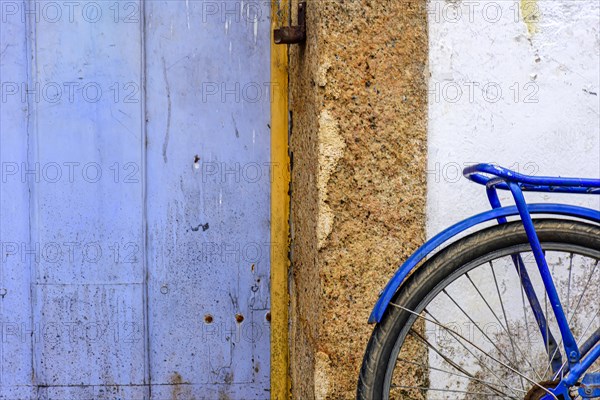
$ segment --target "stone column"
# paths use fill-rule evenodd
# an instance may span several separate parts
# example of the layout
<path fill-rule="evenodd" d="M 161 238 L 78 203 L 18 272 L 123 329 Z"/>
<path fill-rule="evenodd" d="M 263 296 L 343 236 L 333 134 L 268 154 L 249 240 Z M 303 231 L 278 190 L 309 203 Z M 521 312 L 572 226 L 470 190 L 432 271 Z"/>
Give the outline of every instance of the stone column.
<path fill-rule="evenodd" d="M 293 399 L 353 399 L 360 364 L 372 327 L 367 324 L 367 319 L 381 289 L 402 260 L 406 259 L 424 240 L 426 179 L 427 65 L 428 46 L 426 0 L 309 0 L 307 7 L 307 40 L 305 44 L 290 46 L 290 89 L 292 176 L 291 232 L 292 236 L 291 310 L 291 374 Z"/>

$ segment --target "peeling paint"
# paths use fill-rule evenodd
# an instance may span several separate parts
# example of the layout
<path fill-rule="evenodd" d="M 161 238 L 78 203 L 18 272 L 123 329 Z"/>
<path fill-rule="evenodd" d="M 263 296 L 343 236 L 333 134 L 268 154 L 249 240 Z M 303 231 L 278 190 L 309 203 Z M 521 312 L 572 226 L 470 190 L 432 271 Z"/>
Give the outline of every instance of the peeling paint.
<path fill-rule="evenodd" d="M 331 232 L 333 224 L 334 215 L 330 207 L 327 203 L 328 195 L 328 182 L 338 162 L 343 155 L 344 150 L 346 146 L 343 137 L 340 135 L 338 122 L 333 118 L 327 110 L 322 110 L 319 120 L 319 161 L 320 171 L 318 177 L 319 209 L 319 214 L 317 231 L 318 243 L 318 249 L 322 248 L 327 238 Z"/>
<path fill-rule="evenodd" d="M 162 57 L 162 62 L 163 76 L 165 84 L 165 88 L 167 101 L 167 115 L 166 130 L 163 144 L 162 149 L 163 160 L 165 164 L 168 162 L 167 154 L 170 137 L 171 120 L 172 108 L 170 88 L 167 71 L 166 63 L 164 57 Z"/>
<path fill-rule="evenodd" d="M 186 16 L 187 28 L 189 31 L 191 27 L 190 24 L 190 13 L 189 4 L 189 0 L 185 0 L 186 10 Z"/>
<path fill-rule="evenodd" d="M 520 0 L 520 4 L 521 20 L 523 21 L 527 28 L 529 35 L 535 34 L 537 30 L 537 25 L 539 21 L 540 16 L 539 7 L 536 0 Z"/>
<path fill-rule="evenodd" d="M 200 224 L 194 227 L 191 227 L 191 230 L 194 232 L 198 232 L 202 227 L 202 231 L 207 231 L 209 228 L 209 223 L 204 223 L 206 224 Z"/>
<path fill-rule="evenodd" d="M 319 87 L 325 87 L 327 83 L 327 74 L 329 70 L 331 67 L 329 60 L 325 60 L 324 62 L 320 63 L 317 71 L 316 78 L 316 82 Z"/>
<path fill-rule="evenodd" d="M 234 115 L 235 114 L 231 114 L 231 116 L 234 127 L 235 135 L 237 139 L 238 137 L 239 139 L 240 135 L 237 125 Z"/>
<path fill-rule="evenodd" d="M 315 375 L 314 379 L 315 385 L 315 400 L 324 400 L 329 398 L 330 391 L 330 387 L 329 374 L 331 368 L 330 357 L 325 353 L 320 351 L 315 354 Z"/>
<path fill-rule="evenodd" d="M 258 18 L 257 16 L 254 18 L 253 25 L 254 42 L 255 44 L 257 43 L 258 33 Z"/>

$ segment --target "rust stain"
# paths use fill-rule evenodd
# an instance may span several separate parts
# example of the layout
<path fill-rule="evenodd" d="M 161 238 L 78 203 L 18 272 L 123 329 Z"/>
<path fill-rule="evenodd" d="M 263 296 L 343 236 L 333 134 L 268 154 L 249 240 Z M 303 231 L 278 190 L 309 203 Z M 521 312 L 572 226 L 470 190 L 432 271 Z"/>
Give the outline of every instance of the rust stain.
<path fill-rule="evenodd" d="M 182 391 L 181 385 L 188 382 L 184 382 L 182 377 L 178 372 L 174 372 L 171 376 L 170 379 L 170 383 L 172 386 L 172 394 L 171 399 L 175 400 L 179 399 Z"/>
<path fill-rule="evenodd" d="M 222 391 L 219 394 L 219 400 L 229 400 L 231 399 L 229 395 L 226 393 Z"/>

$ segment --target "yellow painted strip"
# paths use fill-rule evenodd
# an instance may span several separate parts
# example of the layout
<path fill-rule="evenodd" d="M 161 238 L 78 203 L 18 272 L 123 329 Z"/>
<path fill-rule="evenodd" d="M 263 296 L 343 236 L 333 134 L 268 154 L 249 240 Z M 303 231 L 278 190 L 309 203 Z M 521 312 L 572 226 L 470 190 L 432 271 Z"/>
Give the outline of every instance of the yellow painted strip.
<path fill-rule="evenodd" d="M 540 13 L 539 6 L 536 0 L 521 0 L 520 5 L 521 17 L 527 28 L 529 34 L 532 35 L 537 32 L 537 24 L 540 18 Z"/>
<path fill-rule="evenodd" d="M 288 146 L 288 45 L 275 45 L 271 37 L 271 156 L 272 167 L 271 194 L 271 355 L 271 400 L 290 400 L 289 353 L 289 338 L 288 323 L 289 303 L 288 280 L 289 259 L 288 255 L 289 243 L 289 184 L 290 180 Z M 289 18 L 289 0 L 279 0 L 272 3 L 272 29 L 287 25 Z"/>

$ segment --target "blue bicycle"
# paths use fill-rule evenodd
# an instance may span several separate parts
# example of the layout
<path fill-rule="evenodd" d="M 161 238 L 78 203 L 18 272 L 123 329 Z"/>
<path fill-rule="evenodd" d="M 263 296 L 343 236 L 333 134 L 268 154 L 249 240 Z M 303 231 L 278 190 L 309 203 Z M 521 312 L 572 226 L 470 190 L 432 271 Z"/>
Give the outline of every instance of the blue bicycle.
<path fill-rule="evenodd" d="M 358 399 L 491 399 L 559 400 L 600 398 L 600 211 L 564 204 L 526 204 L 523 192 L 600 194 L 600 180 L 592 179 L 526 176 L 492 164 L 479 164 L 465 169 L 464 176 L 485 186 L 492 209 L 462 221 L 436 235 L 405 261 L 383 290 L 370 318 L 369 323 L 377 323 L 368 344 L 360 373 L 357 394 Z M 497 190 L 511 191 L 515 206 L 501 206 Z M 464 235 L 469 228 L 479 228 L 475 233 Z M 480 228 L 487 221 L 492 225 Z"/>

